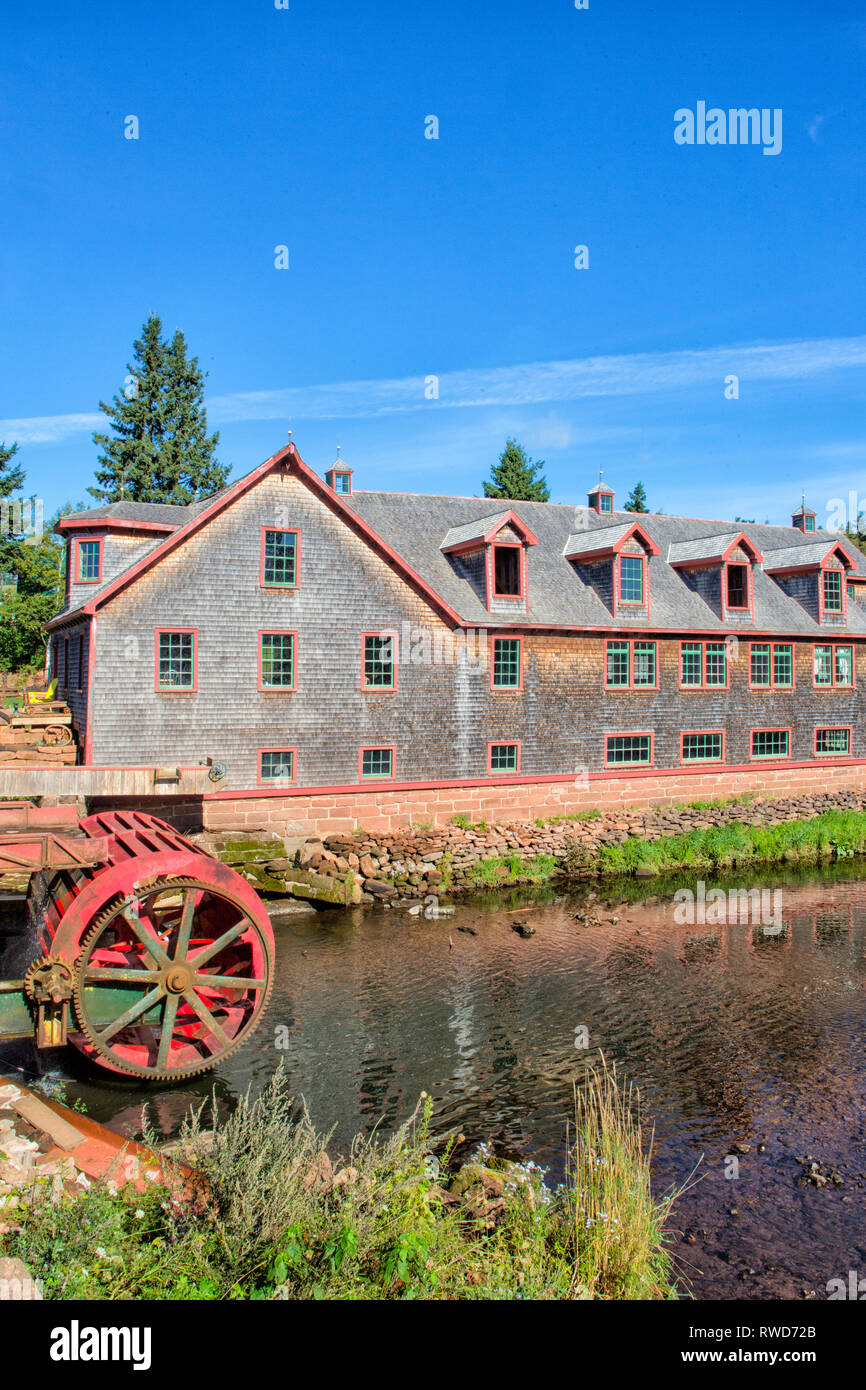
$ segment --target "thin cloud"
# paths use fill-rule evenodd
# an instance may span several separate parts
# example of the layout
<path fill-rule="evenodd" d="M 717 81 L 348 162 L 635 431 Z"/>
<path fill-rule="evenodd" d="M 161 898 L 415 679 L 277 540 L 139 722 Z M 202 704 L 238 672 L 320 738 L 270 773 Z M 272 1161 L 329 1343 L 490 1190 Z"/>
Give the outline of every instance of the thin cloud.
<path fill-rule="evenodd" d="M 207 399 L 209 423 L 218 425 L 275 419 L 291 421 L 366 418 L 457 408 L 538 406 L 558 402 L 681 392 L 705 387 L 719 389 L 726 375 L 737 374 L 741 383 L 802 381 L 840 370 L 866 367 L 866 336 L 743 346 L 735 345 L 695 351 L 596 357 L 439 373 L 438 398 L 430 399 L 431 375 L 356 381 L 227 394 Z M 31 443 L 61 442 L 77 434 L 91 431 L 103 422 L 100 415 L 72 414 L 0 421 L 0 437 Z"/>

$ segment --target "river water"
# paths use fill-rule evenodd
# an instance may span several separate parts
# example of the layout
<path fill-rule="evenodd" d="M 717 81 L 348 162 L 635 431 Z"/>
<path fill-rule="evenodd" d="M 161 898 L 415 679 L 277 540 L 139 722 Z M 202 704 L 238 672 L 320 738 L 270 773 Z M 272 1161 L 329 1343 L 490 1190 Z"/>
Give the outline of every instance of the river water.
<path fill-rule="evenodd" d="M 399 1124 L 425 1090 L 435 1102 L 435 1123 L 511 1157 L 533 1158 L 560 1179 L 574 1087 L 602 1054 L 640 1089 L 644 1124 L 655 1129 L 653 1175 L 657 1195 L 698 1179 L 675 1203 L 671 1224 L 679 1276 L 694 1298 L 826 1298 L 829 1279 L 866 1276 L 866 890 L 860 866 L 842 864 L 809 879 L 778 875 L 760 880 L 769 896 L 750 922 L 711 920 L 734 909 L 717 902 L 690 922 L 672 894 L 695 880 L 618 885 L 564 896 L 545 891 L 472 900 L 438 921 L 399 912 L 331 912 L 295 918 L 277 927 L 277 980 L 266 1017 L 254 1039 L 214 1075 L 172 1090 L 91 1078 L 69 1052 L 62 1055 L 69 1101 L 81 1095 L 93 1116 L 123 1130 L 137 1131 L 143 1098 L 150 1095 L 152 1119 L 168 1134 L 193 1100 L 212 1094 L 228 1104 L 249 1084 L 261 1085 L 282 1061 L 319 1130 L 334 1130 L 334 1146 L 345 1144 L 357 1130 Z M 818 1161 L 843 1179 L 820 1188 L 799 1183 L 805 1159 Z M 0 1060 L 36 1069 L 47 1064 L 30 1050 L 3 1045 Z M 536 928 L 528 939 L 512 930 L 516 919 Z"/>

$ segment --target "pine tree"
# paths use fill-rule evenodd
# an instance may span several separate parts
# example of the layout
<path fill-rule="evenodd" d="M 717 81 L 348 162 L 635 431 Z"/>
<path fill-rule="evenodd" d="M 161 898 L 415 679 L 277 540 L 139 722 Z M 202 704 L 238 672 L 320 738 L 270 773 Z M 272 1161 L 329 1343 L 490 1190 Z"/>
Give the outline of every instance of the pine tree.
<path fill-rule="evenodd" d="M 544 461 L 533 462 L 527 455 L 523 447 L 513 438 L 508 438 L 498 464 L 491 467 L 491 480 L 483 483 L 485 497 L 548 502 L 550 494 L 543 473 L 536 477 L 544 467 Z"/>
<path fill-rule="evenodd" d="M 646 493 L 642 482 L 638 481 L 632 490 L 627 500 L 624 505 L 624 510 L 634 513 L 648 513 L 649 509 L 647 505 Z"/>
<path fill-rule="evenodd" d="M 12 464 L 11 460 L 18 452 L 18 444 L 14 443 L 8 447 L 0 441 L 0 497 L 7 497 L 23 488 L 25 476 L 24 470 L 19 463 Z"/>
<path fill-rule="evenodd" d="M 111 404 L 99 403 L 115 431 L 114 436 L 94 432 L 94 443 L 103 450 L 98 461 L 95 486 L 87 490 L 99 501 L 128 500 L 185 504 L 213 493 L 225 485 L 230 469 L 219 464 L 214 457 L 219 435 L 207 436 L 206 413 L 203 404 L 204 376 L 195 357 L 188 357 L 184 335 L 177 329 L 170 342 L 163 338 L 161 321 L 157 315 L 150 315 L 133 347 L 134 356 L 122 392 L 115 394 Z"/>

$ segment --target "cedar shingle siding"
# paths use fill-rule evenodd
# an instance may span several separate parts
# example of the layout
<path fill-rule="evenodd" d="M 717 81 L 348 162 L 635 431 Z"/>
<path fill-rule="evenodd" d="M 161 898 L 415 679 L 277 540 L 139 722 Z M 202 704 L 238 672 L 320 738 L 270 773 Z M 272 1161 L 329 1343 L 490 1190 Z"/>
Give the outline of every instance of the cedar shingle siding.
<path fill-rule="evenodd" d="M 89 762 L 99 765 L 192 764 L 210 758 L 226 765 L 225 788 L 255 788 L 259 749 L 296 748 L 295 787 L 357 784 L 360 748 L 393 748 L 395 783 L 477 779 L 487 774 L 489 743 L 520 743 L 520 778 L 604 771 L 606 736 L 651 732 L 654 768 L 680 767 L 682 731 L 725 731 L 725 763 L 750 763 L 752 729 L 789 728 L 792 760 L 812 761 L 816 727 L 852 726 L 851 757 L 866 758 L 866 732 L 860 710 L 866 608 L 850 603 L 847 632 L 818 620 L 816 571 L 777 579 L 753 565 L 754 610 L 725 625 L 720 618 L 720 568 L 677 570 L 667 561 L 672 544 L 681 548 L 707 537 L 731 535 L 731 525 L 646 514 L 638 521 L 659 550 L 644 565 L 650 608 L 613 617 L 614 556 L 581 563 L 564 558 L 570 536 L 607 528 L 609 538 L 636 519 L 618 512 L 601 518 L 587 508 L 516 502 L 512 508 L 539 543 L 526 545 L 528 597 L 488 609 L 484 552 L 444 554 L 445 536 L 480 536 L 502 510 L 502 501 L 357 492 L 336 502 L 289 449 L 228 504 L 114 592 L 111 584 L 164 541 L 163 535 L 105 536 L 101 584 L 71 586 L 68 607 L 52 624 L 61 642 L 69 634 L 73 670 L 78 634 L 88 643 L 95 605 L 95 649 L 92 688 L 87 690 L 87 646 L 83 656 L 84 691 L 68 691 L 81 738 L 90 712 Z M 606 639 L 616 634 L 657 640 L 658 689 L 605 689 Z M 719 641 L 731 632 L 727 690 L 680 690 L 679 640 Z M 183 629 L 197 633 L 197 690 L 156 690 L 156 630 Z M 269 590 L 260 584 L 262 527 L 300 532 L 298 588 Z M 749 690 L 749 639 L 792 642 L 796 678 L 792 689 Z M 261 632 L 295 632 L 296 690 L 258 690 Z M 397 690 L 362 690 L 363 633 L 399 634 Z M 855 646 L 855 688 L 814 689 L 812 644 L 833 641 Z M 522 636 L 522 689 L 491 690 L 489 663 L 492 632 Z M 815 551 L 815 538 L 784 527 L 743 527 L 769 569 L 773 552 Z M 182 531 L 211 504 L 155 509 L 153 519 Z M 358 517 L 400 558 L 387 561 L 351 525 Z M 120 503 L 111 517 L 146 520 L 147 508 Z M 862 555 L 843 542 L 854 575 L 866 576 Z M 469 629 L 469 658 L 443 659 L 455 642 L 462 647 Z M 104 508 L 86 515 L 96 536 Z M 455 630 L 442 612 L 444 604 L 461 619 Z M 646 553 L 632 540 L 625 553 Z M 399 559 L 418 577 L 399 572 Z"/>

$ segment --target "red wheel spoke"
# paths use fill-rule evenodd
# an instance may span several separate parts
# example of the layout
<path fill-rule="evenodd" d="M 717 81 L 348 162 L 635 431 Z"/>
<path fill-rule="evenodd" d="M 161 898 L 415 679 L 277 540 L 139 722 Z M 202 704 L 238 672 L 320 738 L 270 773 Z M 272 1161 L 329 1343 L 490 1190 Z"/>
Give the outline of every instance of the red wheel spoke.
<path fill-rule="evenodd" d="M 266 979 L 257 979 L 238 976 L 224 975 L 196 975 L 193 982 L 195 987 L 217 988 L 228 987 L 249 989 L 254 988 L 263 988 L 266 983 Z"/>
<path fill-rule="evenodd" d="M 209 1009 L 199 997 L 194 988 L 184 992 L 184 997 L 202 1021 L 213 1034 L 221 1047 L 229 1047 L 230 1039 Z"/>
<path fill-rule="evenodd" d="M 233 941 L 244 931 L 253 925 L 245 915 L 241 920 L 203 950 L 189 960 L 190 965 L 198 972 L 199 968 Z"/>
<path fill-rule="evenodd" d="M 104 1030 L 97 1033 L 100 1041 L 105 1042 L 138 1018 L 157 1002 L 163 993 L 162 986 L 157 986 L 149 992 L 117 1018 Z"/>
<path fill-rule="evenodd" d="M 162 1030 L 156 1066 L 164 1070 L 167 1066 L 180 997 L 176 994 L 171 994 L 166 997 L 162 1021 Z"/>

